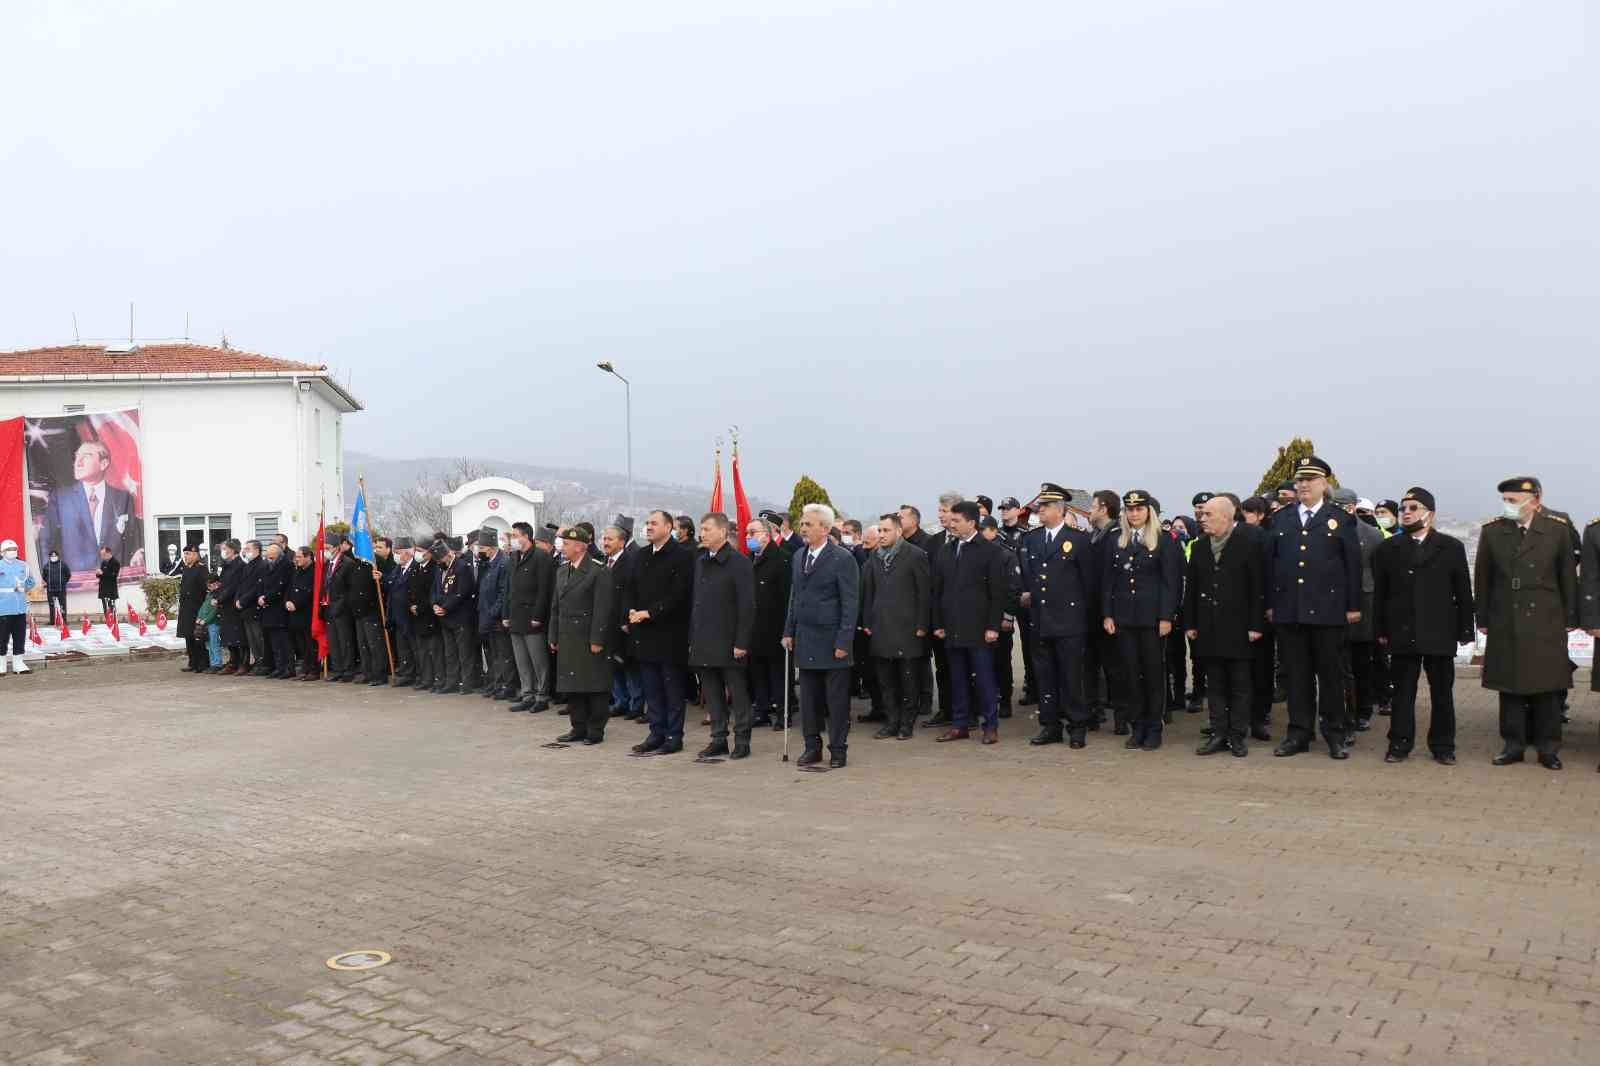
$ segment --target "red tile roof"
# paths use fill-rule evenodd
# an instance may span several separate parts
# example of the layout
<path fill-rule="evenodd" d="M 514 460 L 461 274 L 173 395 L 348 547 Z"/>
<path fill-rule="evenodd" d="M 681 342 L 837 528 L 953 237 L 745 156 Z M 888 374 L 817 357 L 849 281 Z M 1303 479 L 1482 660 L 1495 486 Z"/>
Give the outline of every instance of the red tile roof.
<path fill-rule="evenodd" d="M 239 373 L 285 371 L 323 372 L 326 365 L 292 361 L 234 349 L 187 342 L 154 342 L 139 345 L 130 352 L 108 352 L 104 344 L 83 344 L 0 352 L 0 375 L 91 375 L 185 373 Z"/>

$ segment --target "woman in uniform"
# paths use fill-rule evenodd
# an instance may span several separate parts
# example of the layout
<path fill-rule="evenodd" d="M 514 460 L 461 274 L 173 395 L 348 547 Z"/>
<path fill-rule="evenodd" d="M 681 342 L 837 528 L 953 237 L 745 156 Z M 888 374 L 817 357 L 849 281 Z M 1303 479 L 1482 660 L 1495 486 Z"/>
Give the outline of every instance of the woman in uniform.
<path fill-rule="evenodd" d="M 1159 512 L 1148 492 L 1133 489 L 1124 494 L 1120 533 L 1108 554 L 1103 583 L 1104 631 L 1113 636 L 1125 668 L 1132 729 L 1126 748 L 1154 751 L 1161 746 L 1165 705 L 1164 641 L 1172 632 L 1182 588 L 1182 548 L 1162 531 Z"/>

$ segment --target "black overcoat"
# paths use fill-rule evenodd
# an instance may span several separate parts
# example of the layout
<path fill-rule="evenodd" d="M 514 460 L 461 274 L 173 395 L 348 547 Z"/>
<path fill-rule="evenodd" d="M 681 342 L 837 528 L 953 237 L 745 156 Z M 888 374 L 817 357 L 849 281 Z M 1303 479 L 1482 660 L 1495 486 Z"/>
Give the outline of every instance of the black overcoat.
<path fill-rule="evenodd" d="M 776 541 L 771 541 L 752 561 L 756 606 L 751 638 L 751 655 L 760 658 L 782 657 L 781 643 L 792 583 L 792 555 Z"/>
<path fill-rule="evenodd" d="M 985 631 L 1001 631 L 1003 616 L 1014 607 L 1011 568 L 1015 566 L 1014 558 L 1008 549 L 977 535 L 957 549 L 955 538 L 948 538 L 932 559 L 932 629 L 945 631 L 945 644 L 950 647 L 978 647 L 986 645 Z"/>
<path fill-rule="evenodd" d="M 900 542 L 891 562 L 886 562 L 881 550 L 872 550 L 862 569 L 861 595 L 863 628 L 869 631 L 869 653 L 873 658 L 893 659 L 920 658 L 928 655 L 927 636 L 931 629 L 932 580 L 927 554 L 910 542 Z"/>
<path fill-rule="evenodd" d="M 731 668 L 739 662 L 733 658 L 733 648 L 749 651 L 755 615 L 753 568 L 750 560 L 726 542 L 714 555 L 701 548 L 695 552 L 693 593 L 689 632 L 688 662 L 692 666 Z"/>
<path fill-rule="evenodd" d="M 852 555 L 840 546 L 828 541 L 821 548 L 809 573 L 804 569 L 809 547 L 794 554 L 791 560 L 791 595 L 783 633 L 794 641 L 793 662 L 798 670 L 850 669 L 859 611 L 860 569 Z M 845 658 L 836 658 L 835 651 L 845 651 Z"/>
<path fill-rule="evenodd" d="M 527 634 L 546 628 L 554 585 L 556 566 L 553 557 L 541 548 L 534 547 L 510 561 L 505 601 L 505 616 L 509 623 L 508 633 Z"/>
<path fill-rule="evenodd" d="M 622 620 L 626 624 L 628 612 L 635 610 L 646 611 L 651 615 L 648 621 L 629 625 L 629 645 L 631 657 L 644 662 L 687 664 L 688 632 L 693 580 L 693 550 L 676 540 L 670 540 L 658 550 L 649 545 L 642 547 L 632 563 L 623 605 Z"/>
<path fill-rule="evenodd" d="M 287 628 L 291 617 L 284 605 L 292 577 L 293 563 L 289 558 L 281 555 L 275 564 L 264 558 L 260 559 L 256 577 L 257 597 L 265 599 L 266 603 L 258 608 L 258 617 L 263 628 Z"/>
<path fill-rule="evenodd" d="M 187 636 L 193 632 L 198 611 L 205 600 L 209 574 L 203 563 L 198 561 L 193 565 L 184 567 L 181 573 L 178 600 L 177 634 Z"/>
<path fill-rule="evenodd" d="M 1188 565 L 1183 616 L 1185 627 L 1199 632 L 1193 643 L 1193 657 L 1244 660 L 1252 658 L 1255 650 L 1247 634 L 1265 632 L 1265 601 L 1260 541 L 1235 531 L 1229 537 L 1218 564 L 1209 536 L 1202 536 L 1192 548 Z"/>
<path fill-rule="evenodd" d="M 1420 543 L 1402 532 L 1385 541 L 1373 556 L 1373 617 L 1375 637 L 1385 640 L 1391 654 L 1419 656 L 1455 656 L 1458 646 L 1474 640 L 1474 603 L 1466 551 L 1460 540 L 1434 530 Z"/>

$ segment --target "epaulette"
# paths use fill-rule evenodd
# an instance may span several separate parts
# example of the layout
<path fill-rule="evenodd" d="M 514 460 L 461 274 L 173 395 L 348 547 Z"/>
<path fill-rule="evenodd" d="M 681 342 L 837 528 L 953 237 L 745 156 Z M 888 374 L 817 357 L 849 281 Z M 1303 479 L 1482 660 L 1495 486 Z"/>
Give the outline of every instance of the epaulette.
<path fill-rule="evenodd" d="M 1600 515 L 1590 520 L 1588 525 L 1592 526 L 1600 523 Z"/>
<path fill-rule="evenodd" d="M 1511 519 L 1506 518 L 1503 516 L 1497 516 L 1499 517 L 1491 518 L 1483 523 L 1483 527 L 1486 528 L 1498 522 L 1507 521 L 1511 521 Z"/>
<path fill-rule="evenodd" d="M 1545 511 L 1547 512 L 1542 512 L 1548 517 L 1563 524 L 1568 524 L 1568 520 L 1564 517 L 1551 512 Z"/>

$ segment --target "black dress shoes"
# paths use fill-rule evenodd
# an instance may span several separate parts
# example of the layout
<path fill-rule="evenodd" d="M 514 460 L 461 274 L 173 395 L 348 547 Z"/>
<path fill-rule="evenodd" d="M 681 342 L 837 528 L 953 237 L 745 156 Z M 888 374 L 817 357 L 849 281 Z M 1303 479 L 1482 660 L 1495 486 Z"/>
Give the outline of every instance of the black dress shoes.
<path fill-rule="evenodd" d="M 1524 750 L 1516 750 L 1506 749 L 1495 756 L 1491 761 L 1493 766 L 1503 766 L 1523 762 L 1525 758 Z"/>
<path fill-rule="evenodd" d="M 1250 734 L 1253 739 L 1264 742 L 1270 742 L 1272 738 L 1271 731 L 1264 726 L 1251 727 Z"/>
<path fill-rule="evenodd" d="M 652 737 L 633 746 L 631 750 L 635 753 L 640 754 L 645 754 L 657 751 L 661 749 L 665 743 L 664 738 Z"/>
<path fill-rule="evenodd" d="M 683 745 L 681 740 L 668 740 L 663 743 L 659 749 L 659 753 L 663 755 L 678 753 L 683 750 Z"/>
<path fill-rule="evenodd" d="M 820 749 L 808 749 L 800 755 L 796 763 L 797 766 L 803 767 L 817 764 L 821 762 L 821 753 Z"/>
<path fill-rule="evenodd" d="M 1399 750 L 1391 748 L 1386 753 L 1384 759 L 1385 763 L 1398 763 L 1404 761 L 1408 758 L 1409 753 L 1403 750 Z"/>
<path fill-rule="evenodd" d="M 738 760 L 748 758 L 751 753 L 749 741 L 745 738 L 736 741 L 729 757 L 734 760 Z"/>
<path fill-rule="evenodd" d="M 1118 723 L 1114 725 L 1113 735 L 1124 736 L 1130 733 L 1129 726 L 1125 723 Z"/>
<path fill-rule="evenodd" d="M 1539 764 L 1545 768 L 1553 771 L 1557 771 L 1563 769 L 1563 765 L 1557 754 L 1552 753 L 1547 754 L 1540 754 L 1538 757 Z"/>
<path fill-rule="evenodd" d="M 1310 744 L 1286 739 L 1273 750 L 1274 757 L 1288 757 L 1308 752 Z"/>
<path fill-rule="evenodd" d="M 1335 760 L 1347 760 L 1349 757 L 1349 748 L 1341 737 L 1337 739 L 1331 739 L 1327 741 L 1329 757 Z"/>
<path fill-rule="evenodd" d="M 1248 749 L 1245 742 L 1241 739 L 1233 739 L 1228 742 L 1228 746 L 1232 756 L 1242 758 L 1248 756 Z"/>
<path fill-rule="evenodd" d="M 873 739 L 888 739 L 896 737 L 899 731 L 893 724 L 886 724 L 873 734 Z"/>
<path fill-rule="evenodd" d="M 1213 736 L 1198 747 L 1196 751 L 1196 755 L 1207 756 L 1216 754 L 1229 749 L 1229 743 L 1226 738 Z"/>
<path fill-rule="evenodd" d="M 1063 739 L 1062 732 L 1058 729 L 1051 729 L 1047 727 L 1041 729 L 1039 733 L 1029 739 L 1029 745 L 1040 746 L 1061 743 Z"/>
<path fill-rule="evenodd" d="M 1441 753 L 1435 753 L 1433 756 L 1434 761 L 1442 765 L 1449 766 L 1454 766 L 1457 762 L 1456 755 L 1452 752 L 1445 752 Z"/>
<path fill-rule="evenodd" d="M 1071 749 L 1080 750 L 1086 748 L 1086 740 L 1085 731 L 1081 730 L 1075 730 L 1070 733 L 1068 742 Z"/>
<path fill-rule="evenodd" d="M 698 753 L 697 758 L 708 758 L 729 755 L 729 748 L 726 739 L 714 739 L 703 749 Z"/>
<path fill-rule="evenodd" d="M 844 768 L 847 763 L 847 757 L 844 751 L 832 752 L 829 762 L 829 766 L 833 769 Z"/>
<path fill-rule="evenodd" d="M 586 738 L 586 734 L 573 731 L 568 732 L 555 738 L 557 743 L 575 743 L 584 741 Z"/>
<path fill-rule="evenodd" d="M 603 734 L 585 736 L 583 743 L 587 746 L 595 746 L 603 743 L 604 738 Z"/>

